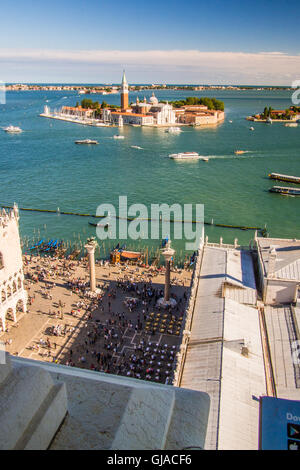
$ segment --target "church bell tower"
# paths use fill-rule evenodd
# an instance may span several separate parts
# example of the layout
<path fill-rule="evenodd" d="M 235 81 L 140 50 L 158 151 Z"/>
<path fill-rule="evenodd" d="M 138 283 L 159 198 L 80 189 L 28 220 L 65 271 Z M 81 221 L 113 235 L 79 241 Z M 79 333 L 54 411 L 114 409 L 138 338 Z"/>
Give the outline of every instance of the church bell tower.
<path fill-rule="evenodd" d="M 121 110 L 124 111 L 128 108 L 128 85 L 125 74 L 125 70 L 123 73 L 121 89 Z"/>

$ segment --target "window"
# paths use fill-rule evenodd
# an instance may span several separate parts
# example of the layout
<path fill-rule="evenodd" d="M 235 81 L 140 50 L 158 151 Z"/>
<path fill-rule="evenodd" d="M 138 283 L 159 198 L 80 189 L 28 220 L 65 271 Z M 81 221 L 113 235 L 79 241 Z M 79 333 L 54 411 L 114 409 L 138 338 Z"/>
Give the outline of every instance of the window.
<path fill-rule="evenodd" d="M 0 269 L 4 268 L 4 262 L 2 253 L 0 251 Z"/>

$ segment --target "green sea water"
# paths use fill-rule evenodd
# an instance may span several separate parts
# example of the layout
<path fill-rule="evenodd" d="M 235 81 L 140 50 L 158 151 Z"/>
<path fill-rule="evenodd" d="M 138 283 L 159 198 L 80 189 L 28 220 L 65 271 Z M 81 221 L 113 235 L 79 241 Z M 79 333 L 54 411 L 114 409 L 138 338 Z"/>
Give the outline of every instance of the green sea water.
<path fill-rule="evenodd" d="M 180 135 L 167 134 L 163 129 L 125 126 L 121 131 L 117 128 L 96 128 L 38 117 L 46 103 L 51 109 L 66 105 L 73 105 L 82 98 L 75 92 L 57 91 L 7 92 L 6 105 L 0 105 L 0 128 L 11 124 L 20 126 L 24 131 L 21 135 L 9 135 L 0 129 L 0 204 L 11 204 L 15 201 L 21 207 L 28 207 L 95 214 L 98 205 L 105 202 L 117 206 L 119 195 L 127 195 L 128 204 L 143 203 L 149 208 L 152 203 L 204 204 L 205 220 L 223 224 L 266 227 L 271 237 L 300 238 L 299 206 L 300 198 L 269 193 L 268 189 L 275 184 L 288 185 L 284 183 L 277 183 L 267 178 L 270 171 L 300 176 L 300 128 L 289 128 L 280 123 L 269 125 L 245 121 L 246 116 L 263 110 L 266 105 L 280 110 L 291 105 L 291 91 L 245 91 L 223 90 L 192 92 L 161 90 L 155 94 L 160 100 L 175 100 L 190 96 L 212 96 L 225 102 L 226 122 L 214 128 L 198 128 L 186 127 Z M 95 234 L 95 228 L 88 225 L 89 218 L 30 212 L 21 212 L 20 226 L 22 237 L 53 238 L 83 242 L 86 238 Z M 237 237 L 240 243 L 246 245 L 253 238 L 254 232 L 205 225 L 205 232 L 210 241 L 218 241 L 222 235 L 224 242 L 231 243 Z M 192 150 L 209 157 L 209 162 L 177 162 L 169 159 L 168 154 Z M 159 246 L 159 241 L 127 241 L 127 247 Z M 74 144 L 75 139 L 96 138 L 100 144 L 95 146 L 79 146 Z M 119 103 L 120 95 L 103 97 L 108 103 Z M 178 252 L 184 251 L 184 241 L 177 240 L 174 245 Z M 123 133 L 125 140 L 114 140 L 113 135 Z M 235 156 L 234 150 L 246 150 L 245 155 Z M 138 98 L 150 97 L 150 92 L 144 92 Z M 135 101 L 137 93 L 130 93 L 130 101 Z M 102 96 L 92 95 L 92 99 L 102 101 Z M 107 244 L 103 254 L 107 255 L 109 248 Z M 132 144 L 143 149 L 133 149 Z M 256 130 L 249 131 L 252 124 Z"/>

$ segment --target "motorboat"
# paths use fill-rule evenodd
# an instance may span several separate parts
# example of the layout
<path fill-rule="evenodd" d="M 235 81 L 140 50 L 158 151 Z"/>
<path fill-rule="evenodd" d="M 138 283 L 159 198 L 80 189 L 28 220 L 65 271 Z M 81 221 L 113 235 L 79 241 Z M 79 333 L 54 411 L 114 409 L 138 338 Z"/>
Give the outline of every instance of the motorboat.
<path fill-rule="evenodd" d="M 138 149 L 142 149 L 142 147 L 136 145 L 132 145 L 131 148 Z"/>
<path fill-rule="evenodd" d="M 240 155 L 245 153 L 245 151 L 241 150 L 237 150 L 234 152 L 236 155 Z"/>
<path fill-rule="evenodd" d="M 79 140 L 75 141 L 75 144 L 98 144 L 98 141 L 96 140 L 86 139 L 84 140 Z"/>
<path fill-rule="evenodd" d="M 114 135 L 113 138 L 116 139 L 124 139 L 124 136 L 120 135 Z"/>
<path fill-rule="evenodd" d="M 5 128 L 4 129 L 5 132 L 10 133 L 21 133 L 22 131 L 23 130 L 19 127 L 10 125 L 11 126 L 9 126 Z"/>
<path fill-rule="evenodd" d="M 179 128 L 181 127 L 170 127 L 164 131 L 167 133 L 178 134 L 182 132 L 183 131 Z"/>
<path fill-rule="evenodd" d="M 198 153 L 194 152 L 183 152 L 175 154 L 171 154 L 170 153 L 169 158 L 177 160 L 198 160 L 202 158 Z"/>
<path fill-rule="evenodd" d="M 298 127 L 298 123 L 296 122 L 292 122 L 290 123 L 285 123 L 284 126 L 287 127 Z"/>
<path fill-rule="evenodd" d="M 252 131 L 254 131 L 254 127 L 252 127 L 248 128 Z"/>

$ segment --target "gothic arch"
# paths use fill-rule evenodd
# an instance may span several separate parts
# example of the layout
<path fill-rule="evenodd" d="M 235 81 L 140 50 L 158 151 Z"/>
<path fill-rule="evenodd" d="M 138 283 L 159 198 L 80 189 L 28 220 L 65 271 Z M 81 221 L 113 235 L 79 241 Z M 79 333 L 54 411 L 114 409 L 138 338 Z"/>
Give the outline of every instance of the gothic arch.
<path fill-rule="evenodd" d="M 6 300 L 6 292 L 4 288 L 2 288 L 1 293 L 1 303 L 4 303 Z"/>

